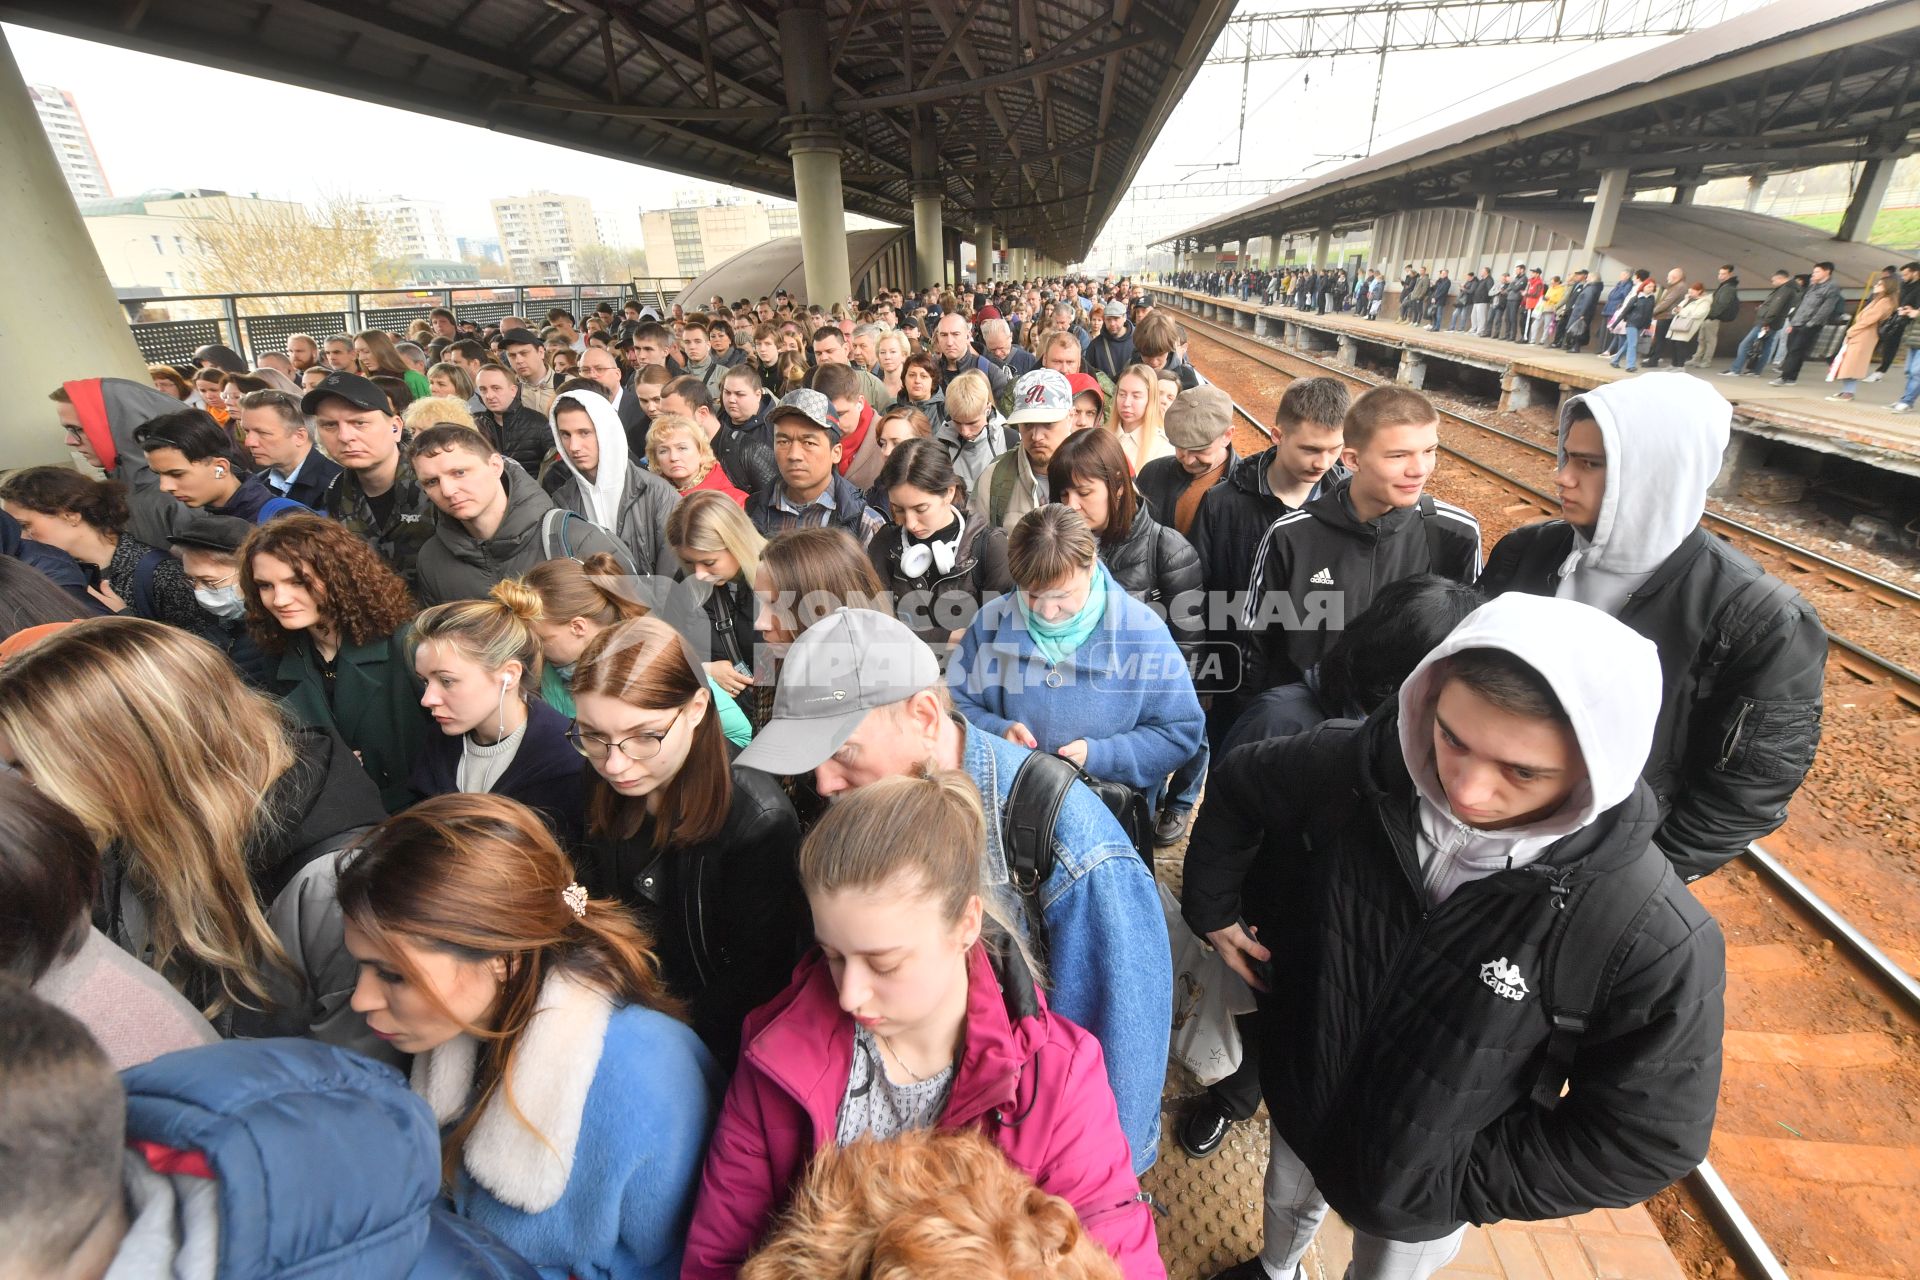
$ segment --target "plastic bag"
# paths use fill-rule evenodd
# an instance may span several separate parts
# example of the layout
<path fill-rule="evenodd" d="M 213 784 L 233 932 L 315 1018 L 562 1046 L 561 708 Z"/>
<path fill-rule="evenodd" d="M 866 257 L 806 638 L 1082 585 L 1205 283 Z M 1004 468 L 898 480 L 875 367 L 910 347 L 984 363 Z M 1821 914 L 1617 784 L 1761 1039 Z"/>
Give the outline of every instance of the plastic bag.
<path fill-rule="evenodd" d="M 1180 913 L 1179 904 L 1164 884 L 1158 886 L 1172 952 L 1174 992 L 1170 1056 L 1189 1070 L 1202 1085 L 1210 1085 L 1230 1075 L 1241 1065 L 1242 1049 L 1235 1016 L 1255 1010 L 1254 991 L 1190 930 Z"/>

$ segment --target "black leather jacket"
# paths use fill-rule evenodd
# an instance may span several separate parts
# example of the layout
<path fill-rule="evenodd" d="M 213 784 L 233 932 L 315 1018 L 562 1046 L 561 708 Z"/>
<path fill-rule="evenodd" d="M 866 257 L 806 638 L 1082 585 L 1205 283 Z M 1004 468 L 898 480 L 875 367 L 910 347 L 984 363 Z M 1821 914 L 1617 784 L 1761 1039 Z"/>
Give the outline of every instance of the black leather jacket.
<path fill-rule="evenodd" d="M 728 815 L 720 831 L 706 841 L 680 846 L 660 844 L 651 819 L 632 837 L 601 836 L 590 840 L 577 861 L 582 881 L 595 896 L 611 896 L 631 906 L 652 931 L 669 988 L 690 1002 L 693 1028 L 724 1068 L 729 1071 L 738 1055 L 741 1024 L 747 1014 L 782 991 L 810 937 L 809 911 L 796 874 L 800 827 L 792 804 L 774 777 L 736 764 L 731 766 L 732 792 Z"/>

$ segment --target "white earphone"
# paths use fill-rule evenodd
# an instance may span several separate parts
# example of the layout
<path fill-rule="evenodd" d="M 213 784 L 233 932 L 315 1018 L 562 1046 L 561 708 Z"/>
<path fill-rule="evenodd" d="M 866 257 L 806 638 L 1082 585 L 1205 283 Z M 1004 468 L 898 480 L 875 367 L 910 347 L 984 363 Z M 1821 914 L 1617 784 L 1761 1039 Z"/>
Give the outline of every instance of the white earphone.
<path fill-rule="evenodd" d="M 224 468 L 216 466 L 213 470 L 213 475 L 217 478 L 223 478 L 226 473 Z"/>

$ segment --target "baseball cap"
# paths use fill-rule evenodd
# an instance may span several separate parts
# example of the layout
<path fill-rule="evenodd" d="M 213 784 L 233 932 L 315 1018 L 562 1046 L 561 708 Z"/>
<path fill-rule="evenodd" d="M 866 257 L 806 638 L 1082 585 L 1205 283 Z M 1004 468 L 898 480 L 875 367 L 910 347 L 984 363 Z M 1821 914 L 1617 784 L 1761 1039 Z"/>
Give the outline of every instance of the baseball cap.
<path fill-rule="evenodd" d="M 1127 311 L 1125 304 L 1118 301 L 1111 301 L 1104 306 L 1104 316 L 1125 318 Z"/>
<path fill-rule="evenodd" d="M 766 416 L 770 427 L 786 418 L 798 416 L 809 424 L 827 432 L 834 443 L 840 442 L 842 433 L 833 416 L 831 403 L 823 393 L 809 388 L 799 388 L 787 393 Z"/>
<path fill-rule="evenodd" d="M 1203 384 L 1181 391 L 1165 412 L 1164 433 L 1171 444 L 1181 449 L 1201 449 L 1210 445 L 1232 428 L 1232 403 L 1228 394 L 1214 384 Z"/>
<path fill-rule="evenodd" d="M 818 767 L 846 742 L 872 709 L 902 701 L 941 682 L 941 671 L 935 653 L 905 625 L 891 615 L 872 610 L 842 607 L 809 626 L 788 648 L 776 688 L 771 718 L 737 758 L 737 764 L 777 775 L 803 774 Z"/>
<path fill-rule="evenodd" d="M 1016 425 L 1028 422 L 1057 422 L 1071 415 L 1073 392 L 1065 376 L 1053 369 L 1039 368 L 1022 375 L 1015 384 L 1013 395 L 1013 412 L 1006 417 L 1007 424 Z"/>
<path fill-rule="evenodd" d="M 504 331 L 500 336 L 502 347 L 517 345 L 543 346 L 542 339 L 534 333 L 526 329 L 517 328 Z"/>
<path fill-rule="evenodd" d="M 238 550 L 255 526 L 245 519 L 202 512 L 194 515 L 177 531 L 168 536 L 172 547 L 210 550 L 230 554 Z"/>
<path fill-rule="evenodd" d="M 1084 393 L 1092 393 L 1104 408 L 1106 397 L 1103 389 L 1096 378 L 1087 373 L 1075 373 L 1067 376 L 1068 385 L 1074 398 Z"/>
<path fill-rule="evenodd" d="M 360 409 L 392 411 L 392 406 L 385 392 L 369 379 L 361 375 L 343 371 L 330 372 L 313 390 L 306 393 L 301 401 L 301 411 L 308 415 L 314 414 L 321 403 L 328 398 L 342 398 Z"/>

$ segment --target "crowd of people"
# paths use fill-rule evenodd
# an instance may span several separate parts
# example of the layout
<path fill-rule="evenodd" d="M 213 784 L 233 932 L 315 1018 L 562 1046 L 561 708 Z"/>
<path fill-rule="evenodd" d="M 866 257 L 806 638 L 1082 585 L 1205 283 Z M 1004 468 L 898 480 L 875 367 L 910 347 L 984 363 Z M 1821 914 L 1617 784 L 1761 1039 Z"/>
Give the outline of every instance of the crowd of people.
<path fill-rule="evenodd" d="M 1800 596 L 1697 525 L 1729 434 L 1730 406 L 1707 382 L 1672 372 L 1625 380 L 1569 400 L 1561 418 L 1560 519 L 1511 532 L 1485 561 L 1474 514 L 1433 497 L 1438 414 L 1417 390 L 1296 379 L 1258 453 L 1235 450 L 1232 401 L 1192 368 L 1182 327 L 1129 280 L 1053 278 L 805 306 L 782 294 L 657 315 L 637 303 L 477 325 L 442 307 L 403 334 L 294 335 L 281 353 L 203 347 L 191 367 L 48 388 L 74 462 L 0 474 L 0 1246 L 20 1274 L 686 1277 L 876 1275 L 1163 1277 L 1146 1173 L 1160 1153 L 1170 1045 L 1199 983 L 1237 975 L 1259 996 L 1231 1023 L 1240 1063 L 1179 1112 L 1170 1137 L 1201 1161 L 1266 1100 L 1272 1131 L 1261 1250 L 1222 1277 L 1290 1280 L 1329 1205 L 1355 1227 L 1358 1280 L 1418 1280 L 1454 1257 L 1467 1225 L 1638 1203 L 1705 1155 L 1719 1081 L 1723 939 L 1686 888 L 1780 824 L 1819 741 L 1825 632 Z M 1157 888 L 1154 856 L 1187 840 L 1181 897 Z M 1218 964 L 1175 974 L 1175 936 L 1203 938 Z"/>
<path fill-rule="evenodd" d="M 1861 383 L 1884 379 L 1899 359 L 1905 384 L 1889 412 L 1908 413 L 1920 398 L 1920 297 L 1920 262 L 1886 266 L 1867 280 L 1852 304 L 1844 297 L 1833 262 L 1821 261 L 1802 271 L 1775 269 L 1744 330 L 1740 280 L 1734 264 L 1719 265 L 1713 281 L 1691 280 L 1680 266 L 1657 278 L 1650 268 L 1622 270 L 1610 286 L 1594 272 L 1578 268 L 1565 277 L 1521 262 L 1497 275 L 1490 265 L 1453 280 L 1448 269 L 1405 264 L 1398 293 L 1398 322 L 1427 329 L 1582 352 L 1592 343 L 1596 355 L 1629 372 L 1665 366 L 1710 371 L 1731 344 L 1734 358 L 1721 377 L 1773 375 L 1772 386 L 1795 385 L 1809 359 L 1828 364 L 1829 401 L 1852 402 Z M 1165 278 L 1176 287 L 1316 312 L 1379 319 L 1388 278 L 1371 267 L 1350 280 L 1346 268 L 1289 267 L 1282 269 L 1182 271 Z"/>

